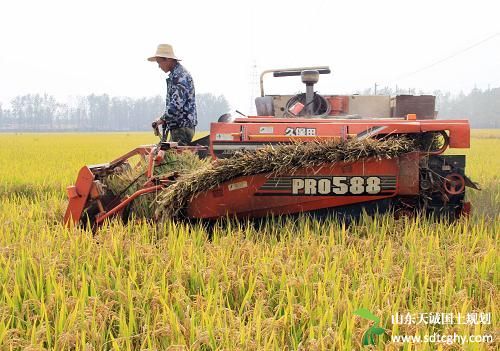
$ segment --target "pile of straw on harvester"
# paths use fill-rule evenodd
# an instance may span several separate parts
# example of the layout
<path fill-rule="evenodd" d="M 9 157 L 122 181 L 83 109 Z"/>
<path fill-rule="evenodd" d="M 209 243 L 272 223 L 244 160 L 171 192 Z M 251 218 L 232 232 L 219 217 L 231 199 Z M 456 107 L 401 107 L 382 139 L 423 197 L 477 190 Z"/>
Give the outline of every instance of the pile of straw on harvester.
<path fill-rule="evenodd" d="M 261 174 L 268 174 L 272 176 L 288 173 L 292 173 L 298 169 L 340 162 L 354 162 L 362 159 L 375 158 L 380 159 L 397 157 L 416 148 L 415 141 L 404 137 L 391 137 L 384 139 L 349 139 L 344 141 L 334 140 L 317 141 L 305 143 L 282 144 L 275 146 L 270 145 L 255 151 L 241 151 L 236 153 L 230 158 L 213 160 L 201 159 L 195 154 L 188 151 L 178 153 L 171 151 L 166 153 L 165 161 L 155 168 L 155 174 L 162 175 L 177 171 L 180 175 L 175 183 L 159 192 L 146 195 L 134 201 L 131 212 L 137 217 L 152 218 L 163 220 L 182 217 L 183 211 L 191 200 L 199 193 L 215 188 L 224 182 L 241 176 Z M 108 177 L 106 186 L 115 194 L 119 194 L 126 189 L 126 194 L 133 194 L 141 184 L 141 178 L 145 181 L 145 163 L 141 167 Z M 137 185 L 125 189 L 132 182 Z"/>

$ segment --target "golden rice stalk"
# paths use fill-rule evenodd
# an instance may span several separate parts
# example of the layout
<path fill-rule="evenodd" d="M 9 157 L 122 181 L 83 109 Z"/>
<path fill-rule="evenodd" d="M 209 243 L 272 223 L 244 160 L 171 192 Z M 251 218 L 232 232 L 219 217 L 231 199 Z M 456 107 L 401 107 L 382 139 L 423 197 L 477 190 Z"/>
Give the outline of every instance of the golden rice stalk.
<path fill-rule="evenodd" d="M 147 162 L 143 160 L 135 167 L 131 167 L 119 173 L 111 175 L 104 180 L 107 187 L 114 195 L 124 196 L 129 195 L 140 189 L 147 180 L 146 174 L 147 168 Z M 180 153 L 173 151 L 167 151 L 162 162 L 154 167 L 154 175 L 165 175 L 174 171 L 181 174 L 188 173 L 196 169 L 203 167 L 208 164 L 208 160 L 201 159 L 195 154 L 189 151 Z M 156 201 L 155 202 L 156 194 L 151 193 L 141 196 L 134 200 L 131 206 L 131 211 L 136 217 L 153 218 L 155 209 Z"/>

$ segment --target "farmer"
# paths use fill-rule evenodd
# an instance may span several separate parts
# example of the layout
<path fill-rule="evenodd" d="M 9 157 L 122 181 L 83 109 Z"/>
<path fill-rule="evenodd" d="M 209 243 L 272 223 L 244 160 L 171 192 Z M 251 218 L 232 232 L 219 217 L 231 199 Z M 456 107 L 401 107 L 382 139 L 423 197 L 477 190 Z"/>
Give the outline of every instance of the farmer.
<path fill-rule="evenodd" d="M 166 80 L 167 84 L 166 107 L 164 114 L 152 123 L 153 128 L 162 125 L 171 131 L 170 141 L 178 142 L 181 145 L 187 145 L 192 139 L 194 135 L 197 122 L 197 118 L 195 98 L 195 90 L 192 78 L 189 72 L 179 63 L 180 59 L 175 56 L 172 46 L 168 44 L 159 44 L 154 56 L 148 58 L 148 61 L 157 62 L 160 69 L 166 73 L 170 73 Z"/>

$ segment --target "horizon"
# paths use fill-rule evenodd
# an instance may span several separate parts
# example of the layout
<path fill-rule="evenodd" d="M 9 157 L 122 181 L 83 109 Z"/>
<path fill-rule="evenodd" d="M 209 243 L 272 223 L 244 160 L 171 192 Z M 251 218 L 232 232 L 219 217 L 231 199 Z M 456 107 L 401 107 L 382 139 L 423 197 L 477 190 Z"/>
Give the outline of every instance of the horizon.
<path fill-rule="evenodd" d="M 2 33 L 0 59 L 0 100 L 5 106 L 14 96 L 47 92 L 58 100 L 64 100 L 68 97 L 107 93 L 111 96 L 147 97 L 165 94 L 165 77 L 153 63 L 146 61 L 160 43 L 171 43 L 184 65 L 193 75 L 197 92 L 226 96 L 232 108 L 250 112 L 253 98 L 258 95 L 258 76 L 262 70 L 270 68 L 321 65 L 329 65 L 333 75 L 321 77 L 316 89 L 321 93 L 350 94 L 373 86 L 410 87 L 429 93 L 437 89 L 457 94 L 461 91 L 467 92 L 476 87 L 482 90 L 500 85 L 500 28 L 496 19 L 500 4 L 493 1 L 479 0 L 473 7 L 448 0 L 439 2 L 426 0 L 418 3 L 387 0 L 375 3 L 366 1 L 350 3 L 315 0 L 307 2 L 307 9 L 300 0 L 270 2 L 261 0 L 236 4 L 227 0 L 221 0 L 210 3 L 188 2 L 169 4 L 159 1 L 150 1 L 139 5 L 131 1 L 109 1 L 104 3 L 93 0 L 79 4 L 51 0 L 41 3 L 31 0 L 2 4 L 3 19 L 0 25 Z M 299 78 L 269 79 L 265 81 L 268 93 L 294 93 L 303 88 Z"/>

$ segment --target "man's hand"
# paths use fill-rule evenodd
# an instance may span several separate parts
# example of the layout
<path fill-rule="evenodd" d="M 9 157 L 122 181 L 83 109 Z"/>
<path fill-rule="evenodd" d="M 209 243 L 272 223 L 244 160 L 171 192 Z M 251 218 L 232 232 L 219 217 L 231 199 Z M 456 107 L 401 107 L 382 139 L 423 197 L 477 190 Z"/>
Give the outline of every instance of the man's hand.
<path fill-rule="evenodd" d="M 163 119 L 159 118 L 152 122 L 152 127 L 154 130 L 154 132 L 155 136 L 159 136 L 159 131 L 158 127 L 165 124 L 165 121 Z"/>
<path fill-rule="evenodd" d="M 152 128 L 157 130 L 158 126 L 166 124 L 165 123 L 165 121 L 163 119 L 160 118 L 156 119 L 156 120 L 152 122 Z"/>

